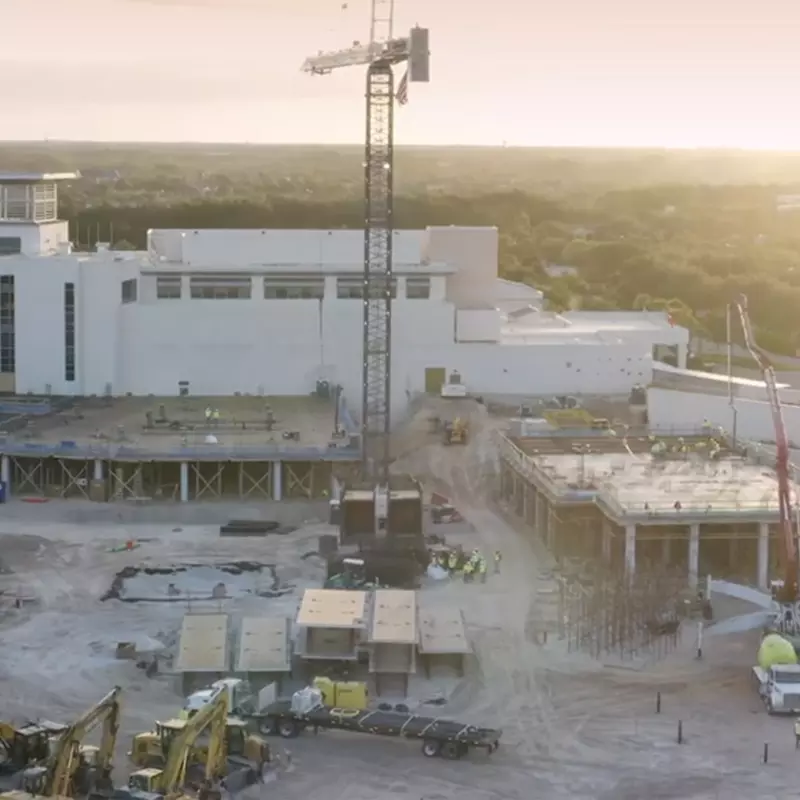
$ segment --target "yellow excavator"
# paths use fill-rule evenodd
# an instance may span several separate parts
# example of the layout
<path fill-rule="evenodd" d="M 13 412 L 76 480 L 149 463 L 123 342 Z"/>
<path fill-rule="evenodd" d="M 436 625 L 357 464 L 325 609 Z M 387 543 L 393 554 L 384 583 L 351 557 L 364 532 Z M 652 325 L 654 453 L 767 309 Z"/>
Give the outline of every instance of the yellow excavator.
<path fill-rule="evenodd" d="M 0 721 L 0 774 L 8 776 L 47 760 L 52 752 L 51 741 L 58 738 L 68 726 L 63 724 L 40 722 L 17 726 L 8 722 Z"/>
<path fill-rule="evenodd" d="M 75 721 L 67 726 L 57 737 L 51 737 L 49 743 L 49 755 L 43 763 L 24 769 L 19 776 L 19 789 L 0 795 L 0 800 L 32 800 L 38 797 L 71 798 L 93 794 L 110 794 L 113 787 L 111 780 L 112 761 L 120 720 L 120 688 L 116 687 Z M 102 722 L 103 730 L 100 747 L 82 744 L 85 737 Z"/>
<path fill-rule="evenodd" d="M 130 756 L 136 765 L 145 765 L 130 774 L 128 786 L 129 797 L 134 800 L 155 794 L 174 800 L 184 797 L 183 788 L 187 781 L 187 771 L 193 765 L 202 763 L 205 767 L 205 780 L 201 794 L 205 797 L 216 797 L 218 781 L 227 774 L 229 761 L 237 755 L 257 765 L 269 760 L 269 749 L 264 740 L 254 736 L 247 736 L 245 722 L 228 718 L 228 699 L 225 691 L 219 690 L 211 700 L 189 719 L 175 719 L 156 723 L 156 731 L 135 735 Z"/>

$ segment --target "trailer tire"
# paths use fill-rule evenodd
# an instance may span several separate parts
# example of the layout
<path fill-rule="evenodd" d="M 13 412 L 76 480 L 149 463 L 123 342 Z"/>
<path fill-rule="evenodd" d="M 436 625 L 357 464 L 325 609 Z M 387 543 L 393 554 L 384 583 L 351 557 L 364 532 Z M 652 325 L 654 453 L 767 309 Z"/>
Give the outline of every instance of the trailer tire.
<path fill-rule="evenodd" d="M 439 741 L 430 739 L 425 739 L 422 744 L 422 752 L 425 757 L 432 758 L 439 756 L 442 748 L 442 744 Z"/>
<path fill-rule="evenodd" d="M 276 722 L 273 718 L 268 718 L 259 721 L 258 725 L 258 729 L 261 734 L 267 736 L 275 735 L 278 733 Z"/>
<path fill-rule="evenodd" d="M 300 730 L 296 722 L 290 719 L 279 720 L 277 724 L 277 733 L 283 738 L 296 738 L 299 734 Z"/>
<path fill-rule="evenodd" d="M 459 760 L 464 754 L 465 750 L 463 744 L 458 742 L 445 742 L 441 747 L 441 753 L 442 757 L 448 760 Z"/>

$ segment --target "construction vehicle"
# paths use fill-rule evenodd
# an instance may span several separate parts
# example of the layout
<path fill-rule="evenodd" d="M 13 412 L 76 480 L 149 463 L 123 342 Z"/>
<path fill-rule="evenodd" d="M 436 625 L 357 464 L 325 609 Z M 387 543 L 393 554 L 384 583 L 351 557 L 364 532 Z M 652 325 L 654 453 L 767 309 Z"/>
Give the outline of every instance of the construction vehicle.
<path fill-rule="evenodd" d="M 51 756 L 53 740 L 58 738 L 66 729 L 67 725 L 47 722 L 31 723 L 19 727 L 7 722 L 0 722 L 0 774 L 5 775 L 13 774 L 47 760 Z"/>
<path fill-rule="evenodd" d="M 502 731 L 498 729 L 481 728 L 439 718 L 422 716 L 408 712 L 337 708 L 325 705 L 321 691 L 313 686 L 296 692 L 290 700 L 279 700 L 267 709 L 264 718 L 264 726 L 284 738 L 296 738 L 305 728 L 320 729 L 336 729 L 375 735 L 398 737 L 422 740 L 422 754 L 430 758 L 439 756 L 453 760 L 462 758 L 470 749 L 479 748 L 490 754 L 498 749 Z"/>
<path fill-rule="evenodd" d="M 111 780 L 112 762 L 120 720 L 120 688 L 116 687 L 103 698 L 51 740 L 51 752 L 46 762 L 26 769 L 21 774 L 20 788 L 33 795 L 49 797 L 72 797 L 97 793 L 110 793 L 113 787 Z M 100 746 L 96 747 L 82 744 L 85 737 L 102 723 L 103 729 Z"/>
<path fill-rule="evenodd" d="M 169 794 L 185 783 L 187 768 L 193 765 L 205 764 L 206 779 L 215 782 L 227 773 L 229 766 L 249 767 L 269 760 L 269 748 L 264 740 L 248 733 L 248 723 L 244 720 L 229 716 L 229 696 L 223 687 L 218 687 L 206 701 L 191 715 L 156 723 L 154 731 L 135 735 L 130 758 L 139 769 L 131 774 L 130 787 L 141 791 Z"/>
<path fill-rule="evenodd" d="M 468 397 L 467 387 L 462 383 L 460 374 L 456 371 L 451 371 L 446 382 L 442 384 L 440 391 L 440 397 L 447 399 L 459 399 Z"/>
<path fill-rule="evenodd" d="M 463 419 L 458 417 L 451 421 L 445 421 L 443 424 L 443 442 L 445 445 L 462 444 L 466 444 L 468 439 L 468 423 Z"/>

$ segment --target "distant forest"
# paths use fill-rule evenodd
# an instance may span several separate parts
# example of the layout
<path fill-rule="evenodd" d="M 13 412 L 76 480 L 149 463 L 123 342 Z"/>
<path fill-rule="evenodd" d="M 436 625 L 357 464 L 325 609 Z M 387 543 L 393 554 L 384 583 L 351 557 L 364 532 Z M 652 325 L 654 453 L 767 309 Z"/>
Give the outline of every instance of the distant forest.
<path fill-rule="evenodd" d="M 567 150 L 498 148 L 399 148 L 395 161 L 396 227 L 415 228 L 433 224 L 495 225 L 500 229 L 502 275 L 543 288 L 553 309 L 665 308 L 698 336 L 719 340 L 724 337 L 726 304 L 747 293 L 759 342 L 773 352 L 794 355 L 800 346 L 800 211 L 778 211 L 778 197 L 800 193 L 800 154 L 762 154 L 728 151 Z M 359 228 L 363 226 L 363 154 L 361 148 L 218 145 L 116 145 L 56 143 L 24 144 L 0 143 L 0 170 L 81 171 L 82 178 L 61 190 L 61 216 L 70 220 L 73 239 L 85 248 L 112 235 L 120 249 L 144 247 L 148 227 L 216 227 Z M 576 268 L 569 277 L 549 277 L 546 267 L 554 264 Z"/>

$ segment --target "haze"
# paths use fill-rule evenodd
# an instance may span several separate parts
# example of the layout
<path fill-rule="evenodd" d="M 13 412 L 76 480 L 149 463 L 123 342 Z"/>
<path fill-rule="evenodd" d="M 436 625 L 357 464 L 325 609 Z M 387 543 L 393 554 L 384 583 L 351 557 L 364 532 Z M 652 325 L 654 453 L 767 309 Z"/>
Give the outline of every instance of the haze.
<path fill-rule="evenodd" d="M 418 23 L 431 28 L 432 84 L 412 87 L 411 103 L 398 112 L 397 139 L 409 144 L 545 145 L 798 148 L 800 131 L 796 86 L 800 70 L 800 5 L 791 0 L 560 0 L 556 3 L 496 0 L 490 3 L 440 0 L 396 0 L 396 33 Z M 3 0 L 4 41 L 0 57 L 4 139 L 66 139 L 128 141 L 360 142 L 363 137 L 363 68 L 314 79 L 298 72 L 303 58 L 319 50 L 343 47 L 368 35 L 368 0 L 292 0 Z"/>

